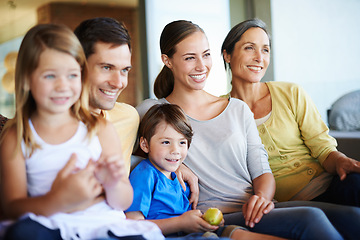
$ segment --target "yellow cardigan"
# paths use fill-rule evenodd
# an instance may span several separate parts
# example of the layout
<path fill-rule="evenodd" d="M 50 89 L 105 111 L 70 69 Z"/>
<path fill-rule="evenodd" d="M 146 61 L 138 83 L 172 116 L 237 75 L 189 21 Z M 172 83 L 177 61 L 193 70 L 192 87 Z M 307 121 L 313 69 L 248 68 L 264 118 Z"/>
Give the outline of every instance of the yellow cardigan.
<path fill-rule="evenodd" d="M 327 157 L 332 151 L 336 151 L 337 144 L 335 139 L 328 134 L 329 130 L 323 121 L 315 105 L 311 99 L 302 88 L 293 83 L 281 82 L 266 82 L 270 91 L 272 102 L 272 112 L 270 118 L 264 123 L 258 126 L 259 134 L 268 153 L 270 166 L 274 175 L 276 182 L 276 189 L 275 198 L 279 201 L 287 201 L 302 189 L 315 177 L 324 171 L 321 165 Z"/>

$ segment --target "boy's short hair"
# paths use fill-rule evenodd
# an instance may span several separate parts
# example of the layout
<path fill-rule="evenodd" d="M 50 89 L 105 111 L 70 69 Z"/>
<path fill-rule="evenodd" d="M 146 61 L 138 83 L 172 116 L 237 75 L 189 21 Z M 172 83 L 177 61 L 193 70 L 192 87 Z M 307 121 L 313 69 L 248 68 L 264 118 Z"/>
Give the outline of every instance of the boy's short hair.
<path fill-rule="evenodd" d="M 156 128 L 162 121 L 170 125 L 177 131 L 183 135 L 187 140 L 189 149 L 192 140 L 193 132 L 190 123 L 182 109 L 178 105 L 165 103 L 166 104 L 158 104 L 151 107 L 146 113 L 142 119 L 140 123 L 139 129 L 138 136 L 145 138 L 149 143 L 152 136 L 154 136 Z"/>

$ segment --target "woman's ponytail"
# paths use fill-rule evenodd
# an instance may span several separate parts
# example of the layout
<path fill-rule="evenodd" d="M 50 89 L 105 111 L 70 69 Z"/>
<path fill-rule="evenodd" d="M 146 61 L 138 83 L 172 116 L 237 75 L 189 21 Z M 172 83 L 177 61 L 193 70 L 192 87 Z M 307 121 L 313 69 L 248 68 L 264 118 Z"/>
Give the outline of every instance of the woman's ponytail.
<path fill-rule="evenodd" d="M 161 98 L 165 98 L 170 95 L 173 90 L 174 86 L 174 77 L 172 72 L 165 64 L 164 66 L 158 75 L 154 83 L 154 92 L 155 96 L 159 99 Z"/>

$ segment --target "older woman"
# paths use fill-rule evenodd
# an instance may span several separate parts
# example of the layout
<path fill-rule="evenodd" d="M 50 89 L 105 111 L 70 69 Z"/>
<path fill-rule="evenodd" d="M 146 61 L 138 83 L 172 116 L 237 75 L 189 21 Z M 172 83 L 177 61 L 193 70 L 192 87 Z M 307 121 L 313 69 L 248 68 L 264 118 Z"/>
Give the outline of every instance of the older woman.
<path fill-rule="evenodd" d="M 254 115 L 262 142 L 268 151 L 270 165 L 276 181 L 276 192 L 275 197 L 278 201 L 299 200 L 314 200 L 349 205 L 360 206 L 360 162 L 347 157 L 336 149 L 336 140 L 328 135 L 328 128 L 321 118 L 313 102 L 303 89 L 296 84 L 284 82 L 260 82 L 266 71 L 270 61 L 270 38 L 264 23 L 258 19 L 251 19 L 234 26 L 228 34 L 223 43 L 222 50 L 225 67 L 231 71 L 232 79 L 232 89 L 229 96 L 240 99 L 247 103 Z"/>

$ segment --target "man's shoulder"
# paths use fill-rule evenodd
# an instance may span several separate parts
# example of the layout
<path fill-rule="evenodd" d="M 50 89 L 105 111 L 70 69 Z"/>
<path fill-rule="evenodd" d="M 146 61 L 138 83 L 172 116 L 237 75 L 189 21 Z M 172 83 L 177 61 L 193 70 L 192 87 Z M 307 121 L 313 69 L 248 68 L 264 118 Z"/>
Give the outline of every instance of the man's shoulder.
<path fill-rule="evenodd" d="M 106 112 L 110 113 L 108 114 L 121 113 L 135 113 L 133 114 L 137 113 L 136 108 L 128 104 L 124 103 L 116 102 L 114 108 Z"/>
<path fill-rule="evenodd" d="M 133 106 L 130 105 L 125 103 L 121 103 L 117 102 L 112 110 L 105 111 L 105 117 L 112 122 L 116 122 L 121 121 L 124 119 L 137 122 L 139 121 L 139 116 L 136 110 Z"/>

